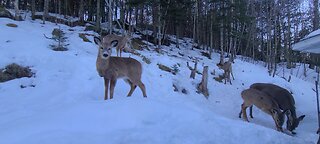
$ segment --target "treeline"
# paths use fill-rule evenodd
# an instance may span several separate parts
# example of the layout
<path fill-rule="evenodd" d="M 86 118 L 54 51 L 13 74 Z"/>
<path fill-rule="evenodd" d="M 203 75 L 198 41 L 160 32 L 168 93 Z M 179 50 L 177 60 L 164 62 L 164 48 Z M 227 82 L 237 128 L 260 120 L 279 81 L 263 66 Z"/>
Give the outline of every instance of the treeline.
<path fill-rule="evenodd" d="M 309 3 L 299 0 L 0 0 L 0 5 L 7 8 L 31 11 L 33 18 L 41 18 L 45 21 L 46 19 L 50 18 L 49 13 L 59 14 L 68 17 L 78 17 L 77 25 L 83 25 L 87 23 L 95 24 L 95 30 L 99 32 L 101 29 L 101 23 L 110 22 L 107 29 L 112 29 L 113 26 L 122 27 L 130 31 L 137 30 L 141 31 L 150 30 L 154 39 L 154 43 L 160 45 L 164 42 L 167 34 L 174 34 L 177 38 L 186 37 L 191 37 L 194 41 L 194 47 L 206 50 L 210 53 L 215 50 L 222 53 L 226 53 L 232 57 L 239 54 L 250 57 L 257 60 L 261 60 L 265 61 L 271 75 L 277 68 L 277 63 L 284 62 L 288 68 L 294 67 L 296 62 L 311 63 L 311 69 L 314 64 L 319 64 L 317 56 L 302 54 L 292 51 L 292 44 L 298 41 L 312 31 L 318 29 L 319 23 L 318 0 L 314 0 Z M 37 16 L 36 12 L 40 12 L 41 17 Z M 175 46 L 179 47 L 178 39 Z"/>

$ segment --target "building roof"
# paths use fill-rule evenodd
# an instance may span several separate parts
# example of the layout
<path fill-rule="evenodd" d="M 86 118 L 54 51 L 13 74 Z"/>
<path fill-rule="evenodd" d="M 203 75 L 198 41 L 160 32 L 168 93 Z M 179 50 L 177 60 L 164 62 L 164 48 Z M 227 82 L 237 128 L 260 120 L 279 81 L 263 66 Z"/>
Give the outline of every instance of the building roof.
<path fill-rule="evenodd" d="M 311 33 L 304 38 L 302 39 L 298 42 L 294 44 L 293 45 L 293 50 L 297 51 L 313 53 L 320 53 L 320 29 L 317 30 Z"/>

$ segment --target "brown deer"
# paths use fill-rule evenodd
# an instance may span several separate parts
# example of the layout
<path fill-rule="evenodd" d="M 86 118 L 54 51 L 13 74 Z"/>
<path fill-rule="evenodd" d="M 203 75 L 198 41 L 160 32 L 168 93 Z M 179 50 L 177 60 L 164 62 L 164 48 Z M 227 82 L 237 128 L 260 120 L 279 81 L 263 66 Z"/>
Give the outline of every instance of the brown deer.
<path fill-rule="evenodd" d="M 220 69 L 224 70 L 224 76 L 223 74 L 225 81 L 225 85 L 226 83 L 227 79 L 230 83 L 231 85 L 232 83 L 231 84 L 230 73 L 234 81 L 234 78 L 232 70 L 232 63 L 230 59 L 228 61 L 223 63 L 224 64 L 218 63 L 217 65 L 219 68 Z"/>
<path fill-rule="evenodd" d="M 245 120 L 249 122 L 248 120 L 246 111 L 247 107 L 252 107 L 250 106 L 254 105 L 266 113 L 272 116 L 273 119 L 275 123 L 277 130 L 282 132 L 283 131 L 282 126 L 284 122 L 284 112 L 281 112 L 281 111 L 277 102 L 266 94 L 260 91 L 255 89 L 250 88 L 241 92 L 241 96 L 244 101 L 242 105 L 241 106 L 241 110 L 239 114 L 239 118 L 241 118 L 241 114 L 243 114 L 244 121 Z"/>
<path fill-rule="evenodd" d="M 128 48 L 129 38 L 129 36 L 127 35 L 123 36 L 119 36 L 114 34 L 108 34 L 110 35 L 106 35 L 103 39 L 102 44 L 108 45 L 112 45 L 111 44 L 112 41 L 116 40 L 118 41 L 118 45 L 116 47 L 117 56 L 120 56 L 121 58 L 121 54 L 123 50 L 123 49 Z"/>
<path fill-rule="evenodd" d="M 131 88 L 127 96 L 131 96 L 137 85 L 138 86 L 139 86 L 142 91 L 144 97 L 147 97 L 146 93 L 145 86 L 141 81 L 142 70 L 142 66 L 140 62 L 132 58 L 128 58 L 116 57 L 111 56 L 112 50 L 112 48 L 116 47 L 118 45 L 119 41 L 118 39 L 111 39 L 111 37 L 104 37 L 103 40 L 104 43 L 101 43 L 101 41 L 98 37 L 94 37 L 94 42 L 99 46 L 98 57 L 97 55 L 96 66 L 97 70 L 100 76 L 104 78 L 105 88 L 105 100 L 109 99 L 108 98 L 108 91 L 109 81 L 110 83 L 110 99 L 112 99 L 113 98 L 114 88 L 116 84 L 117 79 L 120 78 L 125 78 L 126 82 L 128 82 Z"/>
<path fill-rule="evenodd" d="M 295 134 L 296 133 L 292 131 L 297 127 L 298 127 L 299 123 L 304 119 L 305 115 L 303 115 L 297 118 L 296 110 L 295 106 L 295 102 L 294 98 L 291 93 L 287 90 L 281 87 L 274 84 L 268 83 L 255 83 L 251 85 L 250 88 L 256 89 L 268 95 L 268 96 L 273 98 L 278 104 L 281 110 L 286 111 L 287 119 L 287 129 L 293 133 L 291 134 Z M 252 107 L 250 107 L 250 114 L 252 117 Z"/>

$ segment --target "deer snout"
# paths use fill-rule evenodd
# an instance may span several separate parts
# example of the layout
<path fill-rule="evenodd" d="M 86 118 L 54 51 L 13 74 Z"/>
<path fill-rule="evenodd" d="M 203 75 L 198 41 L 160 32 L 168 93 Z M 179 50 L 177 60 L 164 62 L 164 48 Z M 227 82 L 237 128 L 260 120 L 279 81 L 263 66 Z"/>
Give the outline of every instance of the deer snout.
<path fill-rule="evenodd" d="M 103 51 L 102 53 L 102 57 L 104 58 L 108 58 L 106 57 L 110 56 L 110 52 L 109 54 L 108 51 Z"/>

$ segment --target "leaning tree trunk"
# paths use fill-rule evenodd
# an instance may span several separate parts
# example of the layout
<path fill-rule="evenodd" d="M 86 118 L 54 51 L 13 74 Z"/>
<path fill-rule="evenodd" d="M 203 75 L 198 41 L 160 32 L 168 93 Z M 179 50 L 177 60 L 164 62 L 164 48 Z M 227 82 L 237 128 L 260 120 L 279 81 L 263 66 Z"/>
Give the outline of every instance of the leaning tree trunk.
<path fill-rule="evenodd" d="M 205 66 L 203 69 L 202 81 L 201 82 L 198 86 L 198 92 L 201 92 L 208 100 L 209 95 L 208 88 L 207 90 L 208 76 L 208 66 Z"/>

